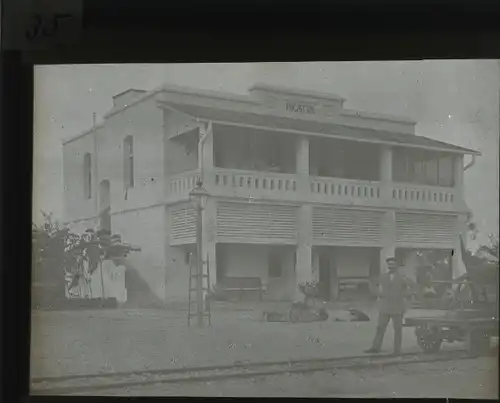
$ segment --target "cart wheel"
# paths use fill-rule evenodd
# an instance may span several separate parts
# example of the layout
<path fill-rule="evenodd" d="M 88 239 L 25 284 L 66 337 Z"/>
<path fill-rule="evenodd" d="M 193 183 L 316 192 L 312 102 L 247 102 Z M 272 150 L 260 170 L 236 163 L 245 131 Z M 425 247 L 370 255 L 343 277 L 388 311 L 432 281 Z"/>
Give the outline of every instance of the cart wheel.
<path fill-rule="evenodd" d="M 437 327 L 422 326 L 418 326 L 415 331 L 415 334 L 417 338 L 417 343 L 420 348 L 426 353 L 435 353 L 439 351 L 442 343 L 441 329 Z"/>
<path fill-rule="evenodd" d="M 474 355 L 483 355 L 488 353 L 490 349 L 490 334 L 483 330 L 478 329 L 476 330 L 471 330 L 469 335 L 468 348 L 469 354 Z"/>

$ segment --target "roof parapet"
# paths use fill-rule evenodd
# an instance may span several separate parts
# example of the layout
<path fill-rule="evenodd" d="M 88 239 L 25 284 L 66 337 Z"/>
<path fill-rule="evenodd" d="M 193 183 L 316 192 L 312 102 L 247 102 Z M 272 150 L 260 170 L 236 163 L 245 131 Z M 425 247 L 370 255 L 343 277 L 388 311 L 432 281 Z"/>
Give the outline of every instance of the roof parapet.
<path fill-rule="evenodd" d="M 248 91 L 251 93 L 255 91 L 261 91 L 271 93 L 281 94 L 286 95 L 299 96 L 310 98 L 315 98 L 319 100 L 335 101 L 343 103 L 346 99 L 342 97 L 335 94 L 295 88 L 283 86 L 266 84 L 267 83 L 256 83 L 250 87 Z"/>

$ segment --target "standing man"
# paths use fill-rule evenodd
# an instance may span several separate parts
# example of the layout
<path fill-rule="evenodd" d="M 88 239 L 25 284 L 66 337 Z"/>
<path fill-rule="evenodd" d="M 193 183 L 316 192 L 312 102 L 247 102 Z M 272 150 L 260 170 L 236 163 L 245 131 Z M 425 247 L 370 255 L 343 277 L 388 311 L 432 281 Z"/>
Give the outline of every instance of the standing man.
<path fill-rule="evenodd" d="M 405 301 L 409 294 L 409 281 L 403 274 L 399 272 L 399 266 L 397 261 L 394 257 L 390 257 L 386 260 L 388 268 L 388 272 L 381 275 L 379 290 L 378 294 L 379 298 L 379 315 L 377 328 L 375 337 L 371 348 L 365 351 L 367 353 L 376 353 L 380 352 L 383 340 L 388 323 L 392 320 L 394 328 L 394 355 L 401 354 L 403 317 L 406 310 Z"/>

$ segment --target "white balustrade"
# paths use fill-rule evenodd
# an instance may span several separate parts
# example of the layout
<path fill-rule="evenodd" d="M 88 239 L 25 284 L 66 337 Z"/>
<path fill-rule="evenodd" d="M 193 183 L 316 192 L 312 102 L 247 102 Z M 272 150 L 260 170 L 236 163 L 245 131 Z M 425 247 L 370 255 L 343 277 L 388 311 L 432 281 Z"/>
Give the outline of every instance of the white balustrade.
<path fill-rule="evenodd" d="M 457 199 L 453 188 L 426 186 L 412 184 L 392 183 L 388 188 L 384 188 L 380 182 L 338 178 L 318 177 L 310 176 L 310 192 L 303 192 L 297 188 L 298 179 L 297 175 L 267 172 L 250 171 L 217 168 L 211 172 L 212 182 L 206 184 L 207 190 L 215 195 L 230 197 L 258 198 L 291 201 L 333 203 L 366 206 L 376 206 L 381 207 L 390 205 L 400 208 L 448 209 L 456 206 Z M 167 201 L 187 200 L 199 177 L 199 171 L 189 171 L 171 177 L 168 182 L 167 195 Z"/>
<path fill-rule="evenodd" d="M 287 195 L 295 193 L 297 189 L 297 180 L 295 175 L 291 174 L 284 174 L 265 172 L 249 171 L 220 169 L 215 170 L 215 190 L 217 191 L 226 189 L 237 196 L 239 193 L 243 196 L 251 195 L 257 198 L 263 196 L 271 196 L 282 197 L 286 199 Z"/>
<path fill-rule="evenodd" d="M 378 200 L 381 196 L 381 187 L 379 182 L 352 180 L 337 178 L 311 177 L 310 186 L 311 184 L 311 194 L 319 196 L 323 196 L 332 198 L 332 201 L 342 199 L 351 199 Z"/>
<path fill-rule="evenodd" d="M 400 184 L 394 183 L 392 186 L 392 200 L 399 204 L 415 205 L 430 206 L 434 205 L 447 206 L 452 206 L 455 202 L 455 193 L 453 188 L 449 188 L 417 185 L 413 184 Z"/>
<path fill-rule="evenodd" d="M 199 171 L 190 171 L 178 174 L 171 177 L 168 182 L 167 195 L 167 199 L 170 201 L 175 201 L 187 199 L 189 198 L 189 193 L 192 189 L 196 187 L 196 183 L 200 176 Z"/>

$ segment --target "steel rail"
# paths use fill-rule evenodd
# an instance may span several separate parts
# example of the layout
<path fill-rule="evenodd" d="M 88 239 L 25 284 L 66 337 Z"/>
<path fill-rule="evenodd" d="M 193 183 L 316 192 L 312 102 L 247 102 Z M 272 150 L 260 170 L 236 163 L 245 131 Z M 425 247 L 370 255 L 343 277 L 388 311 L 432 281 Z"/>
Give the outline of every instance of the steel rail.
<path fill-rule="evenodd" d="M 285 365 L 305 363 L 330 362 L 337 360 L 350 359 L 358 359 L 374 357 L 384 357 L 390 355 L 378 354 L 364 355 L 344 357 L 316 358 L 288 360 L 273 361 L 255 362 L 237 361 L 233 364 L 227 365 L 197 366 L 176 368 L 130 371 L 113 372 L 92 374 L 76 374 L 54 377 L 35 377 L 31 378 L 31 383 L 54 382 L 79 379 L 86 379 L 127 376 L 131 376 L 149 374 L 147 375 L 168 374 L 176 374 L 201 371 L 234 369 L 241 368 L 261 367 L 279 365 Z M 402 356 L 411 355 L 417 353 L 403 353 Z"/>
<path fill-rule="evenodd" d="M 468 354 L 462 350 L 456 350 L 434 354 L 412 353 L 405 353 L 395 357 L 391 355 L 371 355 L 348 357 L 283 361 L 277 362 L 263 362 L 243 363 L 232 365 L 196 367 L 173 369 L 156 370 L 84 375 L 73 375 L 57 378 L 33 378 L 31 384 L 31 394 L 38 395 L 47 395 L 79 393 L 89 391 L 117 389 L 156 384 L 173 383 L 195 383 L 240 378 L 249 378 L 290 373 L 302 373 L 341 369 L 353 369 L 445 361 L 478 358 Z M 93 381 L 87 384 L 88 379 Z M 112 382 L 110 378 L 114 378 Z"/>
<path fill-rule="evenodd" d="M 79 379 L 108 378 L 127 376 L 138 376 L 146 374 L 150 375 L 165 374 L 176 374 L 209 370 L 221 370 L 242 368 L 261 367 L 279 365 L 284 365 L 308 363 L 334 362 L 339 360 L 352 359 L 382 358 L 387 357 L 392 357 L 392 355 L 386 354 L 362 354 L 364 355 L 341 357 L 313 358 L 303 359 L 295 359 L 275 361 L 259 361 L 255 362 L 247 361 L 236 361 L 232 364 L 204 366 L 197 366 L 174 368 L 130 371 L 110 372 L 87 374 L 74 374 L 61 376 L 39 377 L 30 378 L 32 383 L 52 382 L 56 382 Z M 417 352 L 406 352 L 399 356 L 412 356 L 418 354 Z M 451 353 L 462 351 L 461 349 L 450 350 Z"/>

